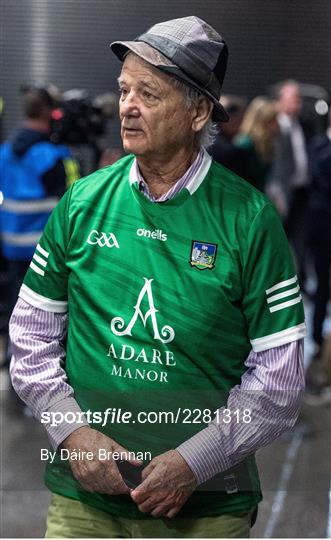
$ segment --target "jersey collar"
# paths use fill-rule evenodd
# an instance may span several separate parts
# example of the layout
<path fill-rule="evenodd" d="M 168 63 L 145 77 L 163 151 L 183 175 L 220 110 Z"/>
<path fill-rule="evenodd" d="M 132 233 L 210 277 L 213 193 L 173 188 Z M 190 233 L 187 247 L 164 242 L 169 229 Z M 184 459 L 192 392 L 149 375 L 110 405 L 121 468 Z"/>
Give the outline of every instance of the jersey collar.
<path fill-rule="evenodd" d="M 191 196 L 198 188 L 207 174 L 211 164 L 212 158 L 203 147 L 201 147 L 197 157 L 182 177 L 177 181 L 175 185 L 171 187 L 169 191 L 156 200 L 149 192 L 148 186 L 145 181 L 140 172 L 136 158 L 134 160 L 131 167 L 129 175 L 129 181 L 131 185 L 138 182 L 140 191 L 150 200 L 154 202 L 163 202 L 173 198 L 185 188 L 189 191 Z"/>

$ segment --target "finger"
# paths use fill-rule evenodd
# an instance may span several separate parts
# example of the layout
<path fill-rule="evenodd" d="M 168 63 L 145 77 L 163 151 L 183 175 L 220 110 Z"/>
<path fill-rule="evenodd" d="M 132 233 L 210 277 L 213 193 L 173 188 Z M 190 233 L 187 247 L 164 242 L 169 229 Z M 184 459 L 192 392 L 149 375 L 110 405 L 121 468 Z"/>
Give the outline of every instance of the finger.
<path fill-rule="evenodd" d="M 139 485 L 131 492 L 131 496 L 134 501 L 138 504 L 143 502 L 152 495 L 157 498 L 157 500 L 164 498 L 167 491 L 165 487 L 161 483 L 162 479 L 159 474 L 157 465 L 155 465 L 154 468 L 143 482 Z"/>
<path fill-rule="evenodd" d="M 107 488 L 108 494 L 111 489 L 113 493 L 122 494 L 130 494 L 130 489 L 125 483 L 122 476 L 119 471 L 117 466 L 115 462 L 112 462 L 107 469 L 105 477 L 105 481 Z"/>
<path fill-rule="evenodd" d="M 168 511 L 175 506 L 176 502 L 175 495 L 174 493 L 167 493 L 159 491 L 160 492 L 156 492 L 150 493 L 149 497 L 144 500 L 143 502 L 138 504 L 139 510 L 143 512 L 152 512 L 158 508 L 162 506 L 164 510 Z"/>
<path fill-rule="evenodd" d="M 169 490 L 160 486 L 156 486 L 153 484 L 147 484 L 143 483 L 130 492 L 131 497 L 133 501 L 137 504 L 141 504 L 151 498 L 156 502 L 163 501 L 168 497 L 172 496 L 173 492 L 169 492 Z"/>
<path fill-rule="evenodd" d="M 127 487 L 118 471 L 117 467 L 114 463 L 106 464 L 103 462 L 90 462 L 83 465 L 78 472 L 78 479 L 82 486 L 90 491 L 101 493 L 114 494 L 125 494 L 129 493 L 129 488 Z"/>
<path fill-rule="evenodd" d="M 114 493 L 117 494 L 128 494 L 130 493 L 130 489 L 125 483 L 122 478 L 119 481 L 114 484 L 113 489 Z"/>
<path fill-rule="evenodd" d="M 165 513 L 172 509 L 176 505 L 175 493 L 169 492 L 160 492 L 150 494 L 150 497 L 142 503 L 137 506 L 141 512 L 148 512 L 153 513 L 154 511 L 158 511 L 162 508 L 162 513 Z"/>
<path fill-rule="evenodd" d="M 156 483 L 154 478 L 151 475 L 134 489 L 131 493 L 131 497 L 136 504 L 139 504 L 143 502 L 151 496 L 159 498 L 164 498 L 166 490 L 159 485 L 158 484 L 158 477 L 156 477 Z"/>
<path fill-rule="evenodd" d="M 141 504 L 142 503 L 150 497 L 150 492 L 146 489 L 140 490 L 140 486 L 144 485 L 142 484 L 130 492 L 131 497 L 133 501 L 137 504 Z"/>
<path fill-rule="evenodd" d="M 120 455 L 125 456 L 123 460 L 127 461 L 133 465 L 138 466 L 140 466 L 144 464 L 143 460 L 139 460 L 132 457 L 136 454 L 133 452 L 128 450 L 122 446 L 117 443 L 114 444 L 113 452 L 115 451 L 119 453 Z"/>
<path fill-rule="evenodd" d="M 87 491 L 91 492 L 95 491 L 95 487 L 93 483 L 92 484 L 91 479 L 87 473 L 86 468 L 83 464 L 79 463 L 80 462 L 71 461 L 70 464 L 72 472 L 75 478 L 80 485 Z"/>
<path fill-rule="evenodd" d="M 169 511 L 165 514 L 165 518 L 166 517 L 170 519 L 174 518 L 177 515 L 181 508 L 181 506 L 176 506 L 178 507 L 174 507 Z"/>
<path fill-rule="evenodd" d="M 158 500 L 151 497 L 150 497 L 147 499 L 142 503 L 138 505 L 138 508 L 141 512 L 146 513 L 150 513 L 162 503 L 162 500 Z"/>
<path fill-rule="evenodd" d="M 99 487 L 98 492 L 103 493 L 109 494 L 110 495 L 114 495 L 129 494 L 130 492 L 129 488 L 128 487 L 123 481 L 119 480 L 119 481 L 113 479 L 115 478 L 111 477 L 106 479 L 101 483 L 100 482 Z"/>
<path fill-rule="evenodd" d="M 167 504 L 161 504 L 163 505 L 158 505 L 151 513 L 151 514 L 154 518 L 158 518 L 162 516 L 166 516 L 169 511 L 170 508 L 171 510 L 171 505 Z"/>
<path fill-rule="evenodd" d="M 142 480 L 144 481 L 153 471 L 156 465 L 156 462 L 155 464 L 153 459 L 142 471 Z"/>

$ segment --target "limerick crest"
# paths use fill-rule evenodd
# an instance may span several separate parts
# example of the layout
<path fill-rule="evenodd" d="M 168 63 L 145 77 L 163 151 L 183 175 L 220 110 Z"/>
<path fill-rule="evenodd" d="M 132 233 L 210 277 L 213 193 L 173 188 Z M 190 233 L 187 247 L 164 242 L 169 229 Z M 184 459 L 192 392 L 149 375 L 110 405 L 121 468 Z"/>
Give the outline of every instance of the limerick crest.
<path fill-rule="evenodd" d="M 217 252 L 217 244 L 196 241 L 192 241 L 190 257 L 189 261 L 190 265 L 200 270 L 209 269 L 214 269 Z"/>

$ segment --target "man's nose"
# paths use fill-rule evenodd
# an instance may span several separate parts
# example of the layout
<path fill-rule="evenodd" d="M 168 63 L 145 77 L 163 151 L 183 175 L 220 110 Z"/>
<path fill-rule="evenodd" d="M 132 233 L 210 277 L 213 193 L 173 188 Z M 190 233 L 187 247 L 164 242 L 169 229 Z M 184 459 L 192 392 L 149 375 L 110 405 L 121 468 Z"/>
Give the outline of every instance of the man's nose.
<path fill-rule="evenodd" d="M 120 115 L 123 116 L 139 116 L 140 114 L 138 97 L 137 96 L 133 91 L 130 91 L 125 97 L 125 98 L 120 100 Z"/>

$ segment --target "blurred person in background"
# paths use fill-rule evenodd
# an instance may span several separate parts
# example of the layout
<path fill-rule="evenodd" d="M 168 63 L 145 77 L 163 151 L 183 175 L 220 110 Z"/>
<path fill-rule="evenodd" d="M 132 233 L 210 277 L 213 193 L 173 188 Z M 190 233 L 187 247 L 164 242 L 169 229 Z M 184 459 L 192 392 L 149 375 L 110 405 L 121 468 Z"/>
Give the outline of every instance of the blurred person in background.
<path fill-rule="evenodd" d="M 226 123 L 217 123 L 218 131 L 215 140 L 212 146 L 208 148 L 208 151 L 214 160 L 226 167 L 240 176 L 245 178 L 244 174 L 246 169 L 245 158 L 245 152 L 244 152 L 233 144 L 233 139 L 237 134 L 242 121 L 246 106 L 246 100 L 240 96 L 231 95 L 222 96 L 222 105 L 228 114 L 230 120 Z"/>
<path fill-rule="evenodd" d="M 326 344 L 323 332 L 323 326 L 327 313 L 328 302 L 330 301 L 331 240 L 331 107 L 329 113 L 329 125 L 325 134 L 316 136 L 312 141 L 309 147 L 309 159 L 312 181 L 309 202 L 308 223 L 309 243 L 310 251 L 317 281 L 313 301 L 312 335 L 315 345 L 315 351 L 313 355 L 313 360 L 321 362 L 319 367 L 314 361 L 307 372 L 308 382 L 316 383 L 316 377 L 322 385 L 328 386 L 328 395 L 331 396 L 331 382 L 330 378 L 331 358 L 330 345 Z M 322 378 L 318 377 L 322 370 Z"/>
<path fill-rule="evenodd" d="M 260 96 L 252 100 L 247 109 L 244 115 L 243 120 L 239 128 L 239 132 L 234 141 L 236 147 L 242 150 L 244 157 L 244 169 L 242 176 L 258 189 L 264 192 L 265 188 L 270 172 L 274 156 L 275 144 L 275 139 L 279 132 L 277 120 L 277 108 L 275 102 Z"/>
<path fill-rule="evenodd" d="M 55 87 L 30 86 L 22 90 L 24 117 L 24 123 L 0 146 L 0 191 L 2 195 L 2 203 L 0 207 L 0 224 L 1 248 L 8 276 L 8 286 L 6 290 L 8 310 L 10 314 L 15 304 L 22 281 L 29 266 L 35 267 L 32 257 L 38 260 L 39 246 L 35 255 L 35 250 L 48 218 L 66 189 L 69 176 L 73 170 L 77 172 L 77 167 L 72 168 L 72 158 L 68 146 L 54 144 L 50 141 L 52 117 L 52 112 L 56 105 Z"/>
<path fill-rule="evenodd" d="M 278 119 L 280 131 L 276 141 L 275 157 L 271 174 L 271 183 L 279 187 L 286 205 L 283 215 L 285 230 L 293 248 L 297 264 L 299 281 L 303 291 L 305 291 L 307 246 L 307 214 L 310 179 L 308 167 L 307 140 L 299 119 L 299 115 L 302 107 L 302 99 L 298 83 L 293 80 L 287 80 L 280 83 L 276 86 L 277 105 L 279 110 Z"/>

